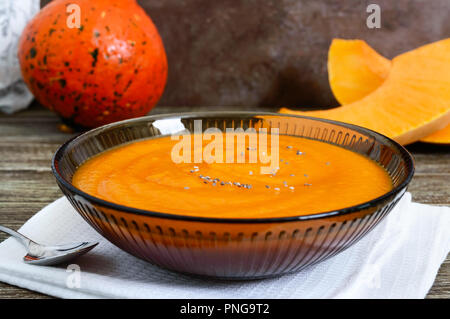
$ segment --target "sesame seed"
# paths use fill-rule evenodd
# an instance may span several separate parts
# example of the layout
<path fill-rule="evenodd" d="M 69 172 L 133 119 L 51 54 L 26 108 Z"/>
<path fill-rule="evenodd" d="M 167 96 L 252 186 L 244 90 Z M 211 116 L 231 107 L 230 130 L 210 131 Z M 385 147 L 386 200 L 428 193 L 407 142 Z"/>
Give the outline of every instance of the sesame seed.
<path fill-rule="evenodd" d="M 280 159 L 280 162 L 283 162 L 284 160 L 285 159 Z"/>
<path fill-rule="evenodd" d="M 248 189 L 251 189 L 252 187 L 251 183 L 250 185 L 249 183 L 247 186 Z"/>
<path fill-rule="evenodd" d="M 290 186 L 289 189 L 294 190 L 294 187 L 292 186 Z"/>
<path fill-rule="evenodd" d="M 194 173 L 194 170 L 190 170 L 190 173 Z"/>
<path fill-rule="evenodd" d="M 304 153 L 299 150 L 297 150 L 296 155 L 301 155 Z"/>
<path fill-rule="evenodd" d="M 279 191 L 281 189 L 277 187 L 275 188 L 274 189 L 274 190 Z"/>
<path fill-rule="evenodd" d="M 265 186 L 268 190 L 270 187 L 269 185 L 265 185 Z"/>
<path fill-rule="evenodd" d="M 287 149 L 292 149 L 292 146 L 287 146 Z"/>
<path fill-rule="evenodd" d="M 289 164 L 289 162 L 285 162 L 285 164 Z"/>
<path fill-rule="evenodd" d="M 249 171 L 249 175 L 253 175 L 253 172 L 251 171 Z"/>
<path fill-rule="evenodd" d="M 223 181 L 219 184 L 222 186 L 226 185 L 225 184 Z"/>
<path fill-rule="evenodd" d="M 304 186 L 311 186 L 313 185 L 309 183 L 305 183 Z"/>
<path fill-rule="evenodd" d="M 192 168 L 197 169 L 198 169 L 198 166 L 195 166 Z"/>
<path fill-rule="evenodd" d="M 294 177 L 296 175 L 294 174 L 290 174 L 291 177 Z"/>
<path fill-rule="evenodd" d="M 304 177 L 308 177 L 308 174 L 304 174 Z"/>
<path fill-rule="evenodd" d="M 212 186 L 216 186 L 216 182 L 214 182 L 213 181 Z"/>
<path fill-rule="evenodd" d="M 184 187 L 185 190 L 188 190 L 190 188 L 188 187 Z"/>
<path fill-rule="evenodd" d="M 330 165 L 330 162 L 326 162 L 326 165 Z"/>

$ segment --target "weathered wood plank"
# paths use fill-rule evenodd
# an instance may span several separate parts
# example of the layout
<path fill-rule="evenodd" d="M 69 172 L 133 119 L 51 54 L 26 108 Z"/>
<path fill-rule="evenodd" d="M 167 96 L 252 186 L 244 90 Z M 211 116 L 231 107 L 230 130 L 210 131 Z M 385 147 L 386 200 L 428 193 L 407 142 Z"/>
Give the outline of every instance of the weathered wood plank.
<path fill-rule="evenodd" d="M 59 145 L 59 143 L 39 143 L 25 142 L 21 143 L 9 142 L 0 142 L 0 148 L 1 152 L 0 161 L 0 171 L 35 171 L 39 172 L 51 170 L 51 159 Z"/>
<path fill-rule="evenodd" d="M 441 266 L 436 279 L 434 283 L 427 296 L 427 298 L 443 298 L 448 299 L 450 295 L 450 256 L 449 254 L 444 262 Z"/>
<path fill-rule="evenodd" d="M 53 174 L 50 172 L 22 171 L 0 171 L 0 197 L 0 203 L 11 202 L 15 202 L 36 201 L 48 203 L 57 196 L 61 196 L 60 190 L 56 184 Z"/>
<path fill-rule="evenodd" d="M 442 205 L 450 206 L 450 189 L 449 176 L 435 174 L 437 175 L 418 175 L 414 176 L 412 181 L 409 186 L 409 190 L 412 194 L 413 200 L 417 202 L 429 204 Z"/>
<path fill-rule="evenodd" d="M 0 299 L 34 299 L 48 299 L 52 298 L 52 297 L 32 291 L 14 286 L 8 285 L 0 282 Z"/>

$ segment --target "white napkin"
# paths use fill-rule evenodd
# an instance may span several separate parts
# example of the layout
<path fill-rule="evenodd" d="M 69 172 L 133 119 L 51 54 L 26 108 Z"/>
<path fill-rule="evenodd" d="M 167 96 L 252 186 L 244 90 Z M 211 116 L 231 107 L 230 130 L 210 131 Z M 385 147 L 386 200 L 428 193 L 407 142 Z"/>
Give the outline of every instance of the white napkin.
<path fill-rule="evenodd" d="M 411 196 L 408 192 L 390 214 L 369 234 L 350 248 L 332 258 L 298 273 L 270 279 L 247 281 L 219 281 L 195 278 L 165 270 L 140 260 L 122 251 L 102 238 L 80 217 L 65 198 L 61 198 L 47 206 L 31 218 L 19 231 L 41 243 L 60 243 L 85 240 L 100 241 L 100 245 L 86 255 L 72 262 L 78 266 L 47 267 L 27 265 L 21 262 L 26 250 L 14 239 L 10 238 L 0 244 L 0 281 L 46 294 L 66 298 L 424 298 L 432 285 L 441 264 L 450 250 L 450 208 L 411 203 Z"/>

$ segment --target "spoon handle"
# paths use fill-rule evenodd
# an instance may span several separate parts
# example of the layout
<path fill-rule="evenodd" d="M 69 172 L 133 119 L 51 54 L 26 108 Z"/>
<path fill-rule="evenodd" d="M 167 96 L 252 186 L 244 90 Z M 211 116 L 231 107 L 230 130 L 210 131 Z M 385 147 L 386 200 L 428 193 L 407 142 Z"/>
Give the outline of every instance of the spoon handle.
<path fill-rule="evenodd" d="M 29 247 L 30 242 L 32 242 L 30 239 L 19 233 L 9 228 L 0 225 L 0 231 L 8 234 L 16 238 L 17 239 L 27 248 Z"/>

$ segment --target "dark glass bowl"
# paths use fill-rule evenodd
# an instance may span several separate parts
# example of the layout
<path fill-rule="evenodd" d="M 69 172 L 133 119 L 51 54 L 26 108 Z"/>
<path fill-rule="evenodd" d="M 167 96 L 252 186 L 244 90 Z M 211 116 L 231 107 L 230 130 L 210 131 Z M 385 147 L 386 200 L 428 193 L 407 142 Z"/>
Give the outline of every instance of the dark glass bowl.
<path fill-rule="evenodd" d="M 401 146 L 392 140 L 375 132 L 353 125 L 320 119 L 271 113 L 233 112 L 205 112 L 149 116 L 113 123 L 87 132 L 63 144 L 54 155 L 52 168 L 59 186 L 73 206 L 94 229 L 115 245 L 139 258 L 172 270 L 197 275 L 231 279 L 246 279 L 267 277 L 295 272 L 333 256 L 352 245 L 378 224 L 392 209 L 404 194 L 413 175 L 414 169 L 412 156 Z M 325 142 L 365 155 L 385 168 L 392 179 L 394 187 L 392 191 L 370 201 L 352 207 L 310 215 L 279 218 L 210 218 L 167 214 L 118 205 L 92 196 L 74 187 L 71 182 L 74 173 L 79 166 L 94 155 L 128 142 L 176 133 L 186 128 L 193 132 L 194 120 L 202 120 L 202 130 L 212 127 L 221 128 L 278 128 L 281 134 L 302 137 Z"/>

